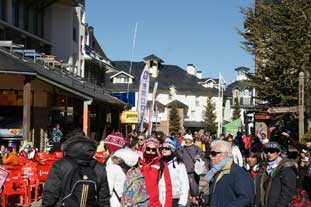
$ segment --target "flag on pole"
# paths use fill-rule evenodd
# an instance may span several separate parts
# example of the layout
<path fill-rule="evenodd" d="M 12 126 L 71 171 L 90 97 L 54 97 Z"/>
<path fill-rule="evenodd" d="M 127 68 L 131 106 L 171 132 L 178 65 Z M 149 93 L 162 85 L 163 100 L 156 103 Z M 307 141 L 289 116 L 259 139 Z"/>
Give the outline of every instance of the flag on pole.
<path fill-rule="evenodd" d="M 220 73 L 219 74 L 219 86 L 223 88 L 225 87 L 226 82 L 223 75 Z"/>
<path fill-rule="evenodd" d="M 137 131 L 141 132 L 143 127 L 145 113 L 146 111 L 148 98 L 149 88 L 149 79 L 150 81 L 149 72 L 149 68 L 147 64 L 146 64 L 144 69 L 141 74 L 140 81 L 138 97 L 137 109 L 139 114 L 139 118 L 138 122 Z"/>
<path fill-rule="evenodd" d="M 157 80 L 154 84 L 152 99 L 152 104 L 150 105 L 149 112 L 149 118 L 148 129 L 149 135 L 151 135 L 152 129 L 152 122 L 154 107 L 155 104 L 156 94 L 158 86 L 158 83 Z"/>

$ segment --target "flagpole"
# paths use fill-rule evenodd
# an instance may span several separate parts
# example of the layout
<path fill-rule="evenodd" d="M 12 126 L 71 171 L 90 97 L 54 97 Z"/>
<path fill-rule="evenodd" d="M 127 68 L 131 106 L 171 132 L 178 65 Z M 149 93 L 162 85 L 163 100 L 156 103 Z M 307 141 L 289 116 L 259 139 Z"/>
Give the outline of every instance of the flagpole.
<path fill-rule="evenodd" d="M 221 107 L 218 114 L 219 114 L 218 121 L 218 131 L 217 129 L 218 138 L 220 137 L 221 131 L 221 121 L 222 111 L 222 107 L 220 106 Z M 220 73 L 219 73 L 218 88 L 218 101 L 221 102 L 220 94 L 221 86 L 221 80 Z"/>
<path fill-rule="evenodd" d="M 129 75 L 131 75 L 132 69 L 132 65 L 134 54 L 134 50 L 136 42 L 136 37 L 138 25 L 138 22 L 136 22 L 134 34 L 133 43 L 131 53 L 131 58 L 129 71 Z M 130 81 L 128 81 L 127 88 L 127 103 L 129 103 L 129 87 Z"/>

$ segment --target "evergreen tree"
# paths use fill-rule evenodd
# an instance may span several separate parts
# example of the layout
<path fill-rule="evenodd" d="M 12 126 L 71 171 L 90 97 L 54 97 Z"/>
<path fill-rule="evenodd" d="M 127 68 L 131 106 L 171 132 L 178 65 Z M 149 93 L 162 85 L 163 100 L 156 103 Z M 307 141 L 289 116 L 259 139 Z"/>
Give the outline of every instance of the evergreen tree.
<path fill-rule="evenodd" d="M 170 133 L 178 133 L 180 130 L 180 118 L 176 105 L 172 105 L 172 107 L 170 111 L 169 120 L 169 129 Z"/>
<path fill-rule="evenodd" d="M 236 101 L 236 104 L 234 106 L 233 117 L 232 118 L 233 120 L 240 119 L 241 110 L 240 109 L 240 105 L 239 101 Z"/>
<path fill-rule="evenodd" d="M 257 0 L 254 8 L 245 8 L 241 10 L 245 17 L 245 31 L 239 31 L 244 38 L 243 46 L 245 50 L 255 56 L 256 66 L 255 74 L 249 74 L 251 84 L 256 90 L 257 98 L 267 102 L 269 106 L 294 106 L 298 105 L 298 75 L 301 70 L 305 73 L 305 93 L 307 96 L 310 92 L 310 85 L 309 76 L 311 69 L 311 11 L 311 0 L 292 0 L 270 1 L 274 3 L 269 3 L 265 0 Z M 310 106 L 310 98 L 306 97 L 306 106 Z"/>
<path fill-rule="evenodd" d="M 205 109 L 203 113 L 203 117 L 205 124 L 205 130 L 211 133 L 212 134 L 217 132 L 217 123 L 215 122 L 216 118 L 215 111 L 215 105 L 212 101 L 212 95 L 209 94 L 208 97 L 207 102 L 207 106 L 206 104 Z"/>

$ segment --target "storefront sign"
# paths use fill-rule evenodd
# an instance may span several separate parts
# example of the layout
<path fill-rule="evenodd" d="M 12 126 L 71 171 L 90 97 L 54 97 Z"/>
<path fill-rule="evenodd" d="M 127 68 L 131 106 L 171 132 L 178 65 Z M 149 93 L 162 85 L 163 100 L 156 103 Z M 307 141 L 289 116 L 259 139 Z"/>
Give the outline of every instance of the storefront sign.
<path fill-rule="evenodd" d="M 138 122 L 138 112 L 134 111 L 124 111 L 123 113 L 122 111 L 121 119 L 121 123 L 126 124 L 137 124 Z"/>

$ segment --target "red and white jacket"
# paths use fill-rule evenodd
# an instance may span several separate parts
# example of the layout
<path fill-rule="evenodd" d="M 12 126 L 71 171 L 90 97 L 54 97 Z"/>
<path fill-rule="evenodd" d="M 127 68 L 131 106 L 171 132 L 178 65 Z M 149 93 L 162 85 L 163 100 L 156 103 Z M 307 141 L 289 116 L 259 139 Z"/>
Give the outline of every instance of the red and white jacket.
<path fill-rule="evenodd" d="M 140 159 L 141 168 L 141 172 L 143 175 L 145 179 L 146 187 L 147 192 L 150 198 L 150 206 L 155 207 L 171 207 L 172 205 L 172 186 L 168 166 L 165 162 L 163 162 L 164 168 L 162 176 L 159 179 L 160 173 L 159 174 L 160 164 L 160 158 L 159 156 L 154 158 L 151 162 L 147 164 L 144 159 Z"/>

